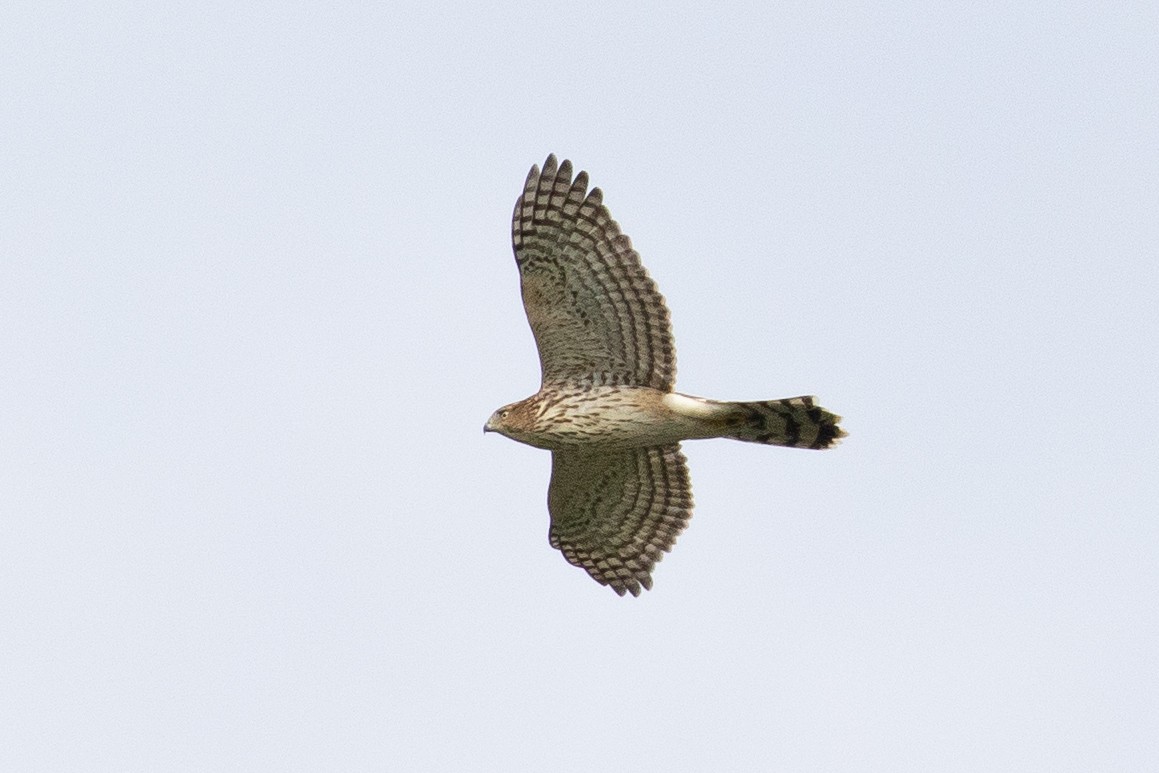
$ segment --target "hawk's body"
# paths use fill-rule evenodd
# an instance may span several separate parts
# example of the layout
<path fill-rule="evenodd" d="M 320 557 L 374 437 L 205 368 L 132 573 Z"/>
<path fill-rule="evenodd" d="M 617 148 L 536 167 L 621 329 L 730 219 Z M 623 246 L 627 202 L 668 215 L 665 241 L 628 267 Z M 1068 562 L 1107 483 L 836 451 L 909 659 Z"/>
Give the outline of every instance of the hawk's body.
<path fill-rule="evenodd" d="M 600 189 L 587 190 L 587 173 L 580 172 L 573 182 L 571 163 L 549 156 L 542 171 L 533 166 L 513 216 L 513 239 L 525 308 L 541 356 L 542 384 L 538 394 L 495 411 L 485 428 L 554 453 L 549 497 L 550 541 L 566 558 L 621 594 L 651 587 L 651 569 L 686 526 L 693 508 L 687 469 L 678 444 L 683 439 L 722 437 L 769 444 L 819 449 L 828 447 L 845 434 L 837 425 L 838 417 L 814 405 L 810 396 L 759 402 L 721 402 L 674 393 L 675 355 L 666 304 L 629 243 L 603 204 Z"/>

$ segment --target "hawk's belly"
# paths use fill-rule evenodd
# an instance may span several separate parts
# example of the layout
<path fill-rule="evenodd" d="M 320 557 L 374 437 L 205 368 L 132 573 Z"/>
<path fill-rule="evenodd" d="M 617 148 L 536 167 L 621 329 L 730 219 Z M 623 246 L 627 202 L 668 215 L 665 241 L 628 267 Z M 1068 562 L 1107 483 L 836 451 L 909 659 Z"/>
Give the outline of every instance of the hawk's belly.
<path fill-rule="evenodd" d="M 673 395 L 646 387 L 602 386 L 572 391 L 553 391 L 546 389 L 540 392 L 541 406 L 534 429 L 527 441 L 542 448 L 561 450 L 583 447 L 629 448 L 668 445 L 685 439 L 711 436 L 702 418 L 673 410 Z"/>

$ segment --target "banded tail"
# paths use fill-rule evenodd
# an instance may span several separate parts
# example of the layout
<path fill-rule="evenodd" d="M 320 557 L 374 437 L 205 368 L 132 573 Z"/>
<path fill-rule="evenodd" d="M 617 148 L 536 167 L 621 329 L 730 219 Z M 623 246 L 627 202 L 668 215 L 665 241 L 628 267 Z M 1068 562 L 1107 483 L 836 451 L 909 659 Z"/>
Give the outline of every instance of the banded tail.
<path fill-rule="evenodd" d="M 847 433 L 837 425 L 842 418 L 814 404 L 814 397 L 804 396 L 768 401 L 742 402 L 724 402 L 670 392 L 665 399 L 666 406 L 675 413 L 693 422 L 693 429 L 687 437 L 723 437 L 749 442 L 800 448 L 821 449 L 829 448 Z"/>
<path fill-rule="evenodd" d="M 837 425 L 841 417 L 817 406 L 811 396 L 796 397 L 769 401 L 723 403 L 734 411 L 728 420 L 729 433 L 723 436 L 743 441 L 800 448 L 819 449 L 829 448 L 848 434 Z"/>

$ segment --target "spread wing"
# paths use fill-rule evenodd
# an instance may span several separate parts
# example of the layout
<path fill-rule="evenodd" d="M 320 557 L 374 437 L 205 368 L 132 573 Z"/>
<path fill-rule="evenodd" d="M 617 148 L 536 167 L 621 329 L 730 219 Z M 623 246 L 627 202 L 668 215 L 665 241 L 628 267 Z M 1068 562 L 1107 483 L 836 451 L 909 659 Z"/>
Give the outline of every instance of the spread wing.
<path fill-rule="evenodd" d="M 587 192 L 588 176 L 582 171 L 572 181 L 572 164 L 566 160 L 558 166 L 554 155 L 549 155 L 542 171 L 533 165 L 514 211 L 512 232 L 515 256 L 520 272 L 524 306 L 539 350 L 543 384 L 617 384 L 652 387 L 670 392 L 675 379 L 675 354 L 667 307 L 653 280 L 648 276 L 635 250 L 603 204 L 599 188 Z"/>
<path fill-rule="evenodd" d="M 652 586 L 651 573 L 654 566 L 673 545 L 690 520 L 692 508 L 691 488 L 685 460 L 678 445 L 609 451 L 553 451 L 553 467 L 549 495 L 551 519 L 550 544 L 561 551 L 569 562 L 586 570 L 599 583 L 610 586 L 621 596 L 630 591 L 635 596 Z"/>

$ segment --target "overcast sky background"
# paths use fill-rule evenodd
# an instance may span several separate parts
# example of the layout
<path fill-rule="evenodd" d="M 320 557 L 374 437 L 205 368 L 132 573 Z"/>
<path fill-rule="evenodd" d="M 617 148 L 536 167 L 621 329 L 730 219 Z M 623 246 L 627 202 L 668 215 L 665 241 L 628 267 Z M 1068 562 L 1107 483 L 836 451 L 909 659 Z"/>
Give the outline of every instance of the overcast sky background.
<path fill-rule="evenodd" d="M 264 3 L 7 3 L 0 19 L 0 768 L 7 770 L 908 770 L 1153 770 L 1159 755 L 1159 310 L 1159 8 L 1153 3 L 596 3 L 387 3 L 365 6 Z M 686 443 L 697 505 L 691 527 L 657 569 L 652 593 L 620 599 L 547 546 L 548 454 L 480 431 L 492 409 L 536 391 L 539 372 L 510 250 L 509 216 L 528 169 L 552 151 L 587 170 L 668 299 L 678 343 L 680 391 L 730 400 L 817 394 L 851 433 L 837 450 L 818 453 L 718 441 Z"/>

